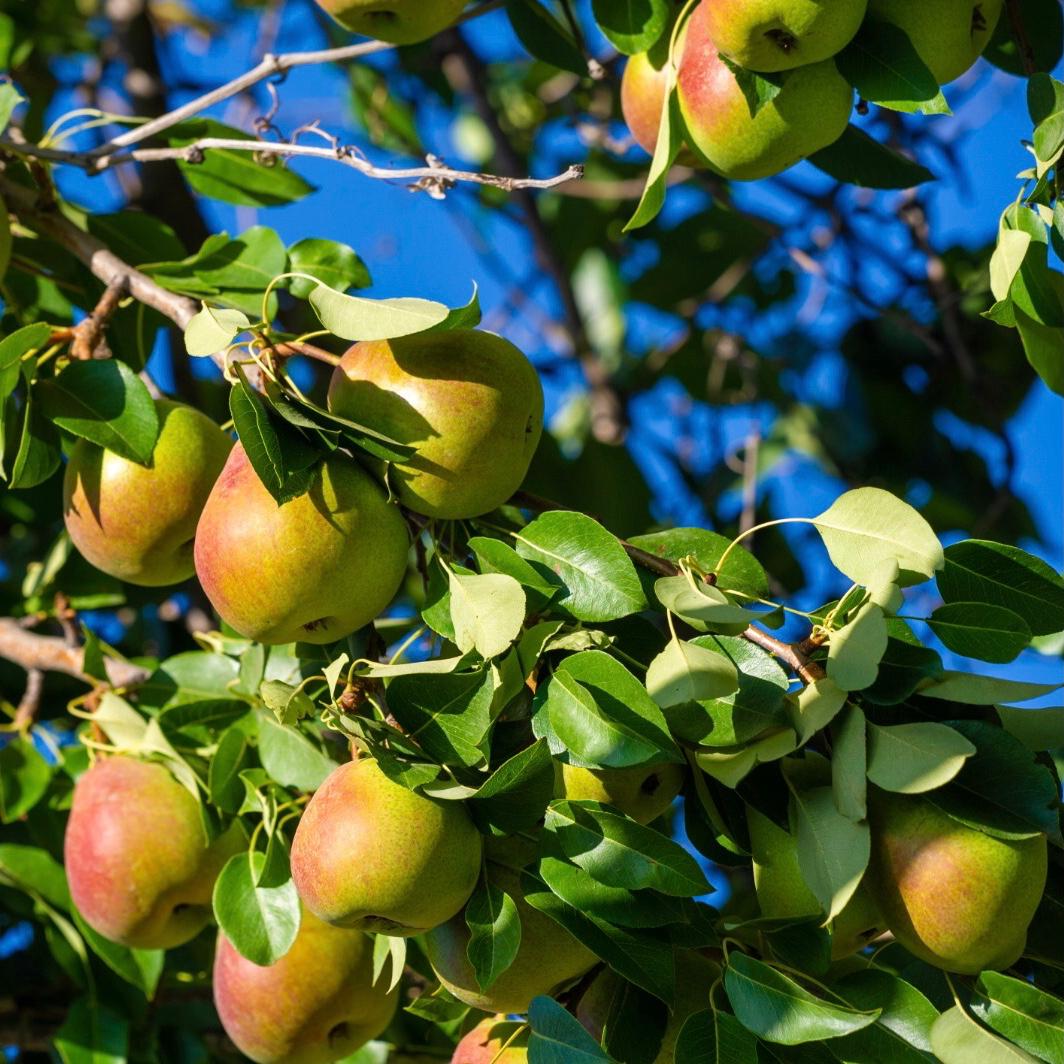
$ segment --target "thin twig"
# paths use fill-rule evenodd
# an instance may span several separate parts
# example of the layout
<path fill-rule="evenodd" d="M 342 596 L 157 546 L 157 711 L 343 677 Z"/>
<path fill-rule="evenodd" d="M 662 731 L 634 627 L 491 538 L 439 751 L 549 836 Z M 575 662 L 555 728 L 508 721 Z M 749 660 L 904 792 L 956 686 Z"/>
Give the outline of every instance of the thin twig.
<path fill-rule="evenodd" d="M 115 312 L 128 291 L 129 279 L 127 273 L 116 276 L 108 283 L 102 296 L 88 316 L 74 328 L 70 353 L 72 358 L 86 360 L 96 357 L 96 350 L 101 341 L 106 323 Z"/>
<path fill-rule="evenodd" d="M 39 668 L 29 668 L 27 672 L 26 687 L 13 721 L 14 728 L 18 731 L 24 731 L 33 723 L 39 710 L 43 692 L 44 674 Z"/>

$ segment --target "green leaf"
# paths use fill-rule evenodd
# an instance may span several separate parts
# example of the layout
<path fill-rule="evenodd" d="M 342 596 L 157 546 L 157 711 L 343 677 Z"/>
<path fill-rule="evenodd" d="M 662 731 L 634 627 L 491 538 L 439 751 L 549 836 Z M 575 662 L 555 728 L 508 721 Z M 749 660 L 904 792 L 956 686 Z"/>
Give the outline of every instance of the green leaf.
<path fill-rule="evenodd" d="M 372 284 L 368 269 L 352 247 L 346 244 L 331 240 L 315 238 L 305 238 L 288 247 L 288 271 L 308 274 L 324 285 L 339 292 L 345 292 L 350 288 L 364 288 Z M 315 285 L 304 278 L 291 278 L 288 287 L 294 297 L 302 299 L 307 299 Z"/>
<path fill-rule="evenodd" d="M 939 1014 L 934 1005 L 914 986 L 890 972 L 881 969 L 867 968 L 852 973 L 833 983 L 831 989 L 850 1006 L 865 1010 L 876 1008 L 883 1010 L 875 1023 L 833 1044 L 840 1060 L 869 1061 L 888 1061 L 892 1064 L 918 1064 L 935 1059 L 931 1056 L 930 1029 Z"/>
<path fill-rule="evenodd" d="M 131 949 L 110 941 L 92 929 L 75 909 L 72 915 L 78 930 L 89 947 L 113 971 L 127 982 L 141 990 L 150 1001 L 153 997 L 165 964 L 165 950 Z"/>
<path fill-rule="evenodd" d="M 978 602 L 1005 608 L 1020 616 L 1034 635 L 1045 635 L 1064 630 L 1064 578 L 1042 560 L 1016 547 L 983 540 L 964 540 L 945 548 L 945 567 L 938 577 L 938 586 L 945 603 Z"/>
<path fill-rule="evenodd" d="M 866 818 L 866 784 L 867 754 L 866 735 L 867 723 L 861 707 L 850 705 L 843 711 L 833 732 L 832 756 L 831 761 L 833 799 L 839 812 L 850 820 L 860 821 Z"/>
<path fill-rule="evenodd" d="M 53 775 L 52 767 L 37 750 L 31 739 L 19 737 L 13 739 L 0 749 L 0 821 L 9 824 L 19 820 L 35 806 L 46 794 Z"/>
<path fill-rule="evenodd" d="M 873 685 L 878 675 L 879 663 L 887 649 L 888 637 L 886 619 L 881 608 L 871 602 L 866 602 L 844 626 L 831 632 L 828 648 L 827 675 L 843 691 L 857 691 Z"/>
<path fill-rule="evenodd" d="M 14 110 L 24 99 L 13 84 L 8 81 L 0 85 L 0 133 L 6 128 Z M 5 61 L 0 68 L 6 68 L 7 63 Z"/>
<path fill-rule="evenodd" d="M 804 743 L 815 733 L 828 725 L 842 709 L 846 702 L 846 693 L 842 690 L 829 678 L 825 677 L 805 686 L 794 701 L 793 722 L 800 741 Z"/>
<path fill-rule="evenodd" d="M 917 691 L 922 697 L 945 700 L 970 705 L 992 705 L 996 703 L 1024 702 L 1059 690 L 1064 684 L 1045 684 L 1011 680 L 949 670 L 944 670 L 941 675 L 920 686 Z"/>
<path fill-rule="evenodd" d="M 544 830 L 555 835 L 561 853 L 604 885 L 633 889 L 654 889 L 675 897 L 692 897 L 710 892 L 711 887 L 695 860 L 678 844 L 651 828 L 643 826 L 597 802 L 557 800 L 548 807 Z"/>
<path fill-rule="evenodd" d="M 211 356 L 228 346 L 238 334 L 250 327 L 251 323 L 246 315 L 242 311 L 234 309 L 213 307 L 204 302 L 203 307 L 189 322 L 184 331 L 184 341 L 187 354 L 196 357 Z"/>
<path fill-rule="evenodd" d="M 756 117 L 760 110 L 778 96 L 782 89 L 786 75 L 760 73 L 741 67 L 722 54 L 719 54 L 719 58 L 732 74 L 746 101 L 751 118 Z"/>
<path fill-rule="evenodd" d="M 531 55 L 553 66 L 584 76 L 588 73 L 587 63 L 571 33 L 549 10 L 536 0 L 509 0 L 506 9 L 511 26 L 521 43 Z"/>
<path fill-rule="evenodd" d="M 129 460 L 144 465 L 149 465 L 159 430 L 159 423 L 155 405 L 145 385 L 126 364 L 113 359 L 71 362 L 58 376 L 37 386 L 42 411 L 62 429 L 100 445 Z"/>
<path fill-rule="evenodd" d="M 68 912 L 73 910 L 64 869 L 45 849 L 17 843 L 1 843 L 0 848 L 0 882 L 32 895 L 38 895 L 51 905 Z"/>
<path fill-rule="evenodd" d="M 223 868 L 214 886 L 213 907 L 220 929 L 243 957 L 260 966 L 269 966 L 285 955 L 295 940 L 300 924 L 300 905 L 295 886 L 290 877 L 278 885 L 256 886 L 265 864 L 265 855 L 258 850 L 235 854 Z"/>
<path fill-rule="evenodd" d="M 56 472 L 60 465 L 61 459 L 60 435 L 53 421 L 43 413 L 34 389 L 27 393 L 21 424 L 12 437 L 19 441 L 8 479 L 8 486 L 13 489 L 28 489 L 41 484 Z"/>
<path fill-rule="evenodd" d="M 985 971 L 979 976 L 970 1007 L 975 1015 L 999 1034 L 1050 1064 L 1064 1064 L 1064 1001 L 1048 994 L 1027 982 L 993 971 Z"/>
<path fill-rule="evenodd" d="M 897 583 L 904 587 L 931 578 L 944 564 L 943 550 L 932 528 L 917 511 L 897 497 L 881 489 L 866 487 L 844 492 L 828 509 L 811 520 L 823 539 L 833 564 L 851 580 L 866 587 L 877 587 L 885 570 L 896 562 L 899 571 Z"/>
<path fill-rule="evenodd" d="M 1007 301 L 1014 280 L 1019 273 L 1028 250 L 1031 244 L 1031 235 L 1025 231 L 1003 228 L 999 230 L 997 242 L 989 264 L 991 290 L 997 301 Z"/>
<path fill-rule="evenodd" d="M 237 724 L 223 732 L 209 766 L 208 777 L 208 795 L 212 804 L 229 813 L 237 814 L 242 804 L 245 790 L 239 773 L 250 766 L 250 743 L 245 730 Z"/>
<path fill-rule="evenodd" d="M 1057 394 L 1064 395 L 1064 335 L 1059 327 L 1042 324 L 1016 308 L 1015 313 L 1015 320 L 1028 361 L 1048 387 Z"/>
<path fill-rule="evenodd" d="M 869 724 L 868 779 L 885 790 L 909 794 L 921 793 L 944 786 L 960 772 L 968 758 L 976 754 L 976 747 L 950 726 L 934 722 L 920 722 L 888 726 Z"/>
<path fill-rule="evenodd" d="M 949 109 L 936 80 L 903 30 L 890 22 L 873 18 L 866 19 L 855 38 L 835 59 L 839 72 L 853 85 L 864 100 L 894 110 L 910 113 L 918 111 L 925 114 L 950 114 Z"/>
<path fill-rule="evenodd" d="M 272 714 L 257 713 L 258 752 L 263 767 L 276 782 L 284 786 L 307 792 L 315 791 L 337 765 L 293 727 L 280 724 Z"/>
<path fill-rule="evenodd" d="M 716 587 L 704 583 L 694 584 L 684 575 L 658 578 L 654 584 L 654 592 L 662 606 L 700 631 L 716 630 L 735 635 L 760 616 L 756 613 L 737 605 Z"/>
<path fill-rule="evenodd" d="M 687 703 L 726 697 L 737 691 L 739 686 L 738 669 L 725 655 L 693 642 L 686 642 L 674 637 L 650 664 L 646 677 L 646 685 L 649 693 L 663 710 Z"/>
<path fill-rule="evenodd" d="M 1028 80 L 1027 93 L 1028 109 L 1034 126 L 1033 141 L 1036 158 L 1041 162 L 1051 162 L 1064 146 L 1064 84 L 1044 73 L 1036 73 Z"/>
<path fill-rule="evenodd" d="M 981 1064 L 1023 1064 L 1028 1061 L 1034 1064 L 1038 1059 L 1017 1046 L 1005 1041 L 983 1027 L 960 1006 L 956 1005 L 945 1012 L 934 1022 L 931 1031 L 931 1045 L 936 1058 L 943 1064 L 972 1064 L 975 1060 Z"/>
<path fill-rule="evenodd" d="M 64 1064 L 126 1064 L 130 1031 L 129 1021 L 110 1007 L 87 997 L 81 997 L 74 1002 L 61 1028 L 56 1032 L 54 1046 Z"/>
<path fill-rule="evenodd" d="M 521 943 L 521 921 L 515 902 L 507 893 L 486 879 L 482 880 L 467 903 L 464 912 L 464 918 L 470 931 L 470 936 L 466 950 L 468 960 L 474 971 L 477 984 L 481 991 L 487 991 L 514 961 Z"/>
<path fill-rule="evenodd" d="M 274 157 L 268 162 L 259 162 L 253 152 L 224 149 L 211 149 L 205 153 L 202 162 L 189 162 L 179 159 L 178 165 L 191 187 L 205 197 L 232 204 L 256 207 L 275 206 L 297 201 L 313 191 L 313 187 Z M 255 139 L 243 131 L 223 124 L 213 119 L 198 118 L 184 121 L 170 130 L 167 137 L 173 146 L 185 146 L 206 137 L 242 140 Z"/>
<path fill-rule="evenodd" d="M 729 537 L 700 528 L 677 528 L 628 538 L 631 544 L 651 554 L 677 563 L 690 557 L 702 572 L 717 572 L 717 588 L 739 592 L 754 598 L 765 598 L 770 592 L 768 579 L 764 569 L 754 556 L 740 546 L 730 550 L 722 568 L 719 562 L 732 543 Z"/>
<path fill-rule="evenodd" d="M 1031 642 L 1032 632 L 1022 617 L 1007 608 L 979 602 L 952 602 L 935 609 L 927 624 L 946 647 L 956 653 L 994 663 L 1006 663 L 1012 661 Z"/>
<path fill-rule="evenodd" d="M 796 733 L 792 728 L 782 728 L 768 733 L 745 746 L 713 749 L 700 748 L 695 756 L 697 764 L 705 773 L 734 789 L 758 764 L 780 759 L 793 751 L 800 745 Z"/>
<path fill-rule="evenodd" d="M 304 690 L 279 680 L 268 680 L 261 683 L 260 694 L 267 707 L 272 710 L 280 723 L 286 725 L 293 725 L 304 719 L 313 715 L 315 711 L 314 703 Z"/>
<path fill-rule="evenodd" d="M 553 795 L 555 783 L 554 763 L 545 740 L 540 739 L 499 766 L 468 800 L 468 808 L 479 828 L 486 833 L 490 829 L 507 834 L 527 830 L 540 821 Z"/>
<path fill-rule="evenodd" d="M 504 574 L 461 575 L 452 570 L 449 574 L 450 610 L 457 646 L 464 654 L 474 650 L 485 659 L 493 658 L 507 650 L 518 636 L 524 621 L 526 606 L 525 595 L 519 583 L 513 578 Z"/>
<path fill-rule="evenodd" d="M 528 1018 L 531 1030 L 528 1048 L 528 1064 L 591 1064 L 598 1062 L 609 1064 L 610 1059 L 573 1015 L 551 998 L 538 995 L 529 1005 Z"/>
<path fill-rule="evenodd" d="M 613 46 L 622 53 L 629 56 L 649 50 L 660 38 L 668 22 L 669 6 L 666 0 L 592 0 L 592 10 L 596 23 Z"/>
<path fill-rule="evenodd" d="M 383 299 L 372 299 L 344 294 L 320 283 L 307 298 L 323 326 L 336 336 L 352 341 L 393 339 L 423 332 L 446 321 L 450 311 L 444 304 L 423 299 L 406 297 Z"/>
<path fill-rule="evenodd" d="M 654 151 L 643 191 L 636 209 L 625 225 L 623 231 L 627 232 L 644 227 L 656 218 L 665 202 L 668 173 L 683 146 L 683 122 L 676 90 L 676 72 L 671 63 L 666 68 L 665 104 L 662 109 Z"/>
<path fill-rule="evenodd" d="M 855 892 L 866 869 L 870 854 L 870 837 L 868 825 L 862 822 L 858 823 L 839 812 L 831 787 L 815 787 L 808 790 L 794 790 L 792 798 L 795 815 L 799 867 L 803 878 L 829 920 L 838 915 Z"/>
<path fill-rule="evenodd" d="M 935 179 L 935 175 L 919 163 L 875 140 L 862 130 L 851 123 L 836 142 L 807 157 L 810 163 L 837 180 L 866 188 L 885 189 L 906 189 Z"/>
<path fill-rule="evenodd" d="M 617 539 L 593 519 L 581 513 L 554 511 L 540 515 L 516 535 L 517 551 L 562 592 L 554 602 L 562 611 L 578 620 L 591 622 L 614 620 L 645 609 L 647 603 L 635 568 Z"/>
<path fill-rule="evenodd" d="M 163 661 L 144 684 L 138 688 L 138 699 L 141 706 L 162 710 L 175 705 L 205 701 L 216 701 L 235 697 L 233 689 L 238 675 L 238 666 L 232 659 L 222 654 L 199 651 L 190 651 L 177 654 Z"/>
<path fill-rule="evenodd" d="M 1032 751 L 1064 749 L 1064 707 L 1025 709 L 1002 706 L 997 706 L 996 710 L 1003 727 Z"/>
<path fill-rule="evenodd" d="M 692 1014 L 685 1020 L 677 1038 L 673 1052 L 675 1061 L 696 1061 L 700 1064 L 759 1064 L 758 1043 L 756 1036 L 739 1022 L 736 1017 L 714 1008 L 701 1010 Z"/>
<path fill-rule="evenodd" d="M 841 1037 L 874 1023 L 881 1013 L 879 1009 L 861 1011 L 830 1003 L 815 997 L 794 981 L 766 964 L 736 950 L 731 954 L 724 978 L 725 989 L 735 1014 L 744 1027 L 769 1042 L 794 1045 Z"/>

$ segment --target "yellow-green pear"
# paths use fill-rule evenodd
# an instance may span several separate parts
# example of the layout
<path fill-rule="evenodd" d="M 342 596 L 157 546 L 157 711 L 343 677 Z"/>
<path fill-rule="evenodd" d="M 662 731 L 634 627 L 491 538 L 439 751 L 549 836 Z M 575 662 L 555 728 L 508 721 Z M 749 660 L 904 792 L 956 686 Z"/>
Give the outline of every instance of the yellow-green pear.
<path fill-rule="evenodd" d="M 426 950 L 432 968 L 444 987 L 464 1004 L 492 1013 L 525 1013 L 534 997 L 553 993 L 591 968 L 598 958 L 556 922 L 527 903 L 520 888 L 520 874 L 512 869 L 488 863 L 488 879 L 514 899 L 521 923 L 521 941 L 514 961 L 487 990 L 480 989 L 466 953 L 470 933 L 462 912 L 429 933 L 425 938 Z"/>
<path fill-rule="evenodd" d="M 822 908 L 802 877 L 798 859 L 797 841 L 794 836 L 752 807 L 747 806 L 747 818 L 753 861 L 753 872 L 756 892 L 762 915 L 770 919 L 822 915 Z M 881 934 L 886 926 L 867 886 L 870 875 L 866 874 L 853 896 L 831 923 L 832 956 L 836 959 L 850 955 Z"/>
<path fill-rule="evenodd" d="M 212 890 L 224 863 L 243 846 L 244 838 L 236 826 L 211 843 L 206 835 L 197 800 L 162 765 L 115 755 L 99 760 L 77 780 L 64 838 L 64 862 L 73 903 L 86 923 L 104 937 L 131 948 L 168 949 L 187 943 L 208 923 L 212 914 Z"/>
<path fill-rule="evenodd" d="M 307 493 L 279 506 L 258 477 L 241 445 L 235 446 L 204 507 L 196 533 L 195 569 L 204 590 L 219 616 L 241 635 L 267 644 L 332 642 L 372 621 L 393 599 L 407 570 L 408 534 L 400 511 L 388 501 L 383 489 L 354 460 L 335 453 L 324 460 Z"/>
<path fill-rule="evenodd" d="M 686 129 L 686 143 L 712 167 L 728 179 L 751 180 L 777 174 L 838 139 L 848 124 L 854 92 L 830 59 L 785 72 L 779 93 L 753 114 L 733 71 L 722 61 L 707 28 L 711 0 L 703 0 L 690 16 L 678 77 L 679 104 Z"/>
<path fill-rule="evenodd" d="M 541 435 L 544 399 L 537 372 L 522 352 L 506 340 L 486 331 L 458 329 L 418 334 L 400 339 L 357 343 L 345 353 L 330 382 L 328 401 L 331 411 L 417 449 L 409 460 L 392 465 L 390 482 L 401 503 L 421 515 L 452 519 L 479 516 L 504 503 L 521 485 Z"/>
<path fill-rule="evenodd" d="M 711 0 L 706 9 L 708 33 L 720 52 L 739 66 L 749 70 L 769 73 L 782 71 L 828 59 L 843 49 L 856 34 L 865 16 L 867 0 Z"/>
<path fill-rule="evenodd" d="M 495 1016 L 483 1020 L 460 1040 L 451 1058 L 451 1064 L 527 1064 L 529 1033 L 527 1023 L 507 1020 L 505 1016 Z"/>
<path fill-rule="evenodd" d="M 424 40 L 454 24 L 465 5 L 466 0 L 317 0 L 318 5 L 343 26 L 355 33 L 395 44 L 408 44 Z"/>
<path fill-rule="evenodd" d="M 907 0 L 869 0 L 868 17 L 895 24 L 906 33 L 918 54 L 940 85 L 948 83 L 961 75 L 973 65 L 987 45 L 1001 15 L 1004 0 Z"/>
<path fill-rule="evenodd" d="M 556 761 L 556 796 L 572 800 L 588 799 L 610 804 L 640 824 L 647 824 L 666 812 L 682 788 L 685 776 L 684 766 L 674 763 L 658 763 L 642 766 L 613 769 L 588 769 Z"/>
<path fill-rule="evenodd" d="M 314 794 L 298 824 L 291 851 L 292 876 L 303 904 L 317 917 L 334 925 L 393 935 L 409 936 L 436 927 L 460 911 L 474 889 L 481 867 L 482 838 L 461 801 L 431 800 L 388 779 L 373 758 L 365 757 L 337 767 Z"/>
<path fill-rule="evenodd" d="M 193 541 L 200 513 L 232 447 L 232 441 L 210 418 L 190 406 L 166 400 L 155 401 L 160 428 L 150 465 L 146 467 L 80 438 L 73 448 L 64 474 L 63 497 L 65 526 L 76 548 L 96 569 L 140 586 L 166 586 L 193 576 Z"/>
<path fill-rule="evenodd" d="M 976 974 L 985 969 L 1004 969 L 1016 962 L 1025 948 L 1027 930 L 1044 892 L 1047 870 L 1047 841 L 1044 835 L 1015 840 L 996 838 L 956 821 L 925 798 L 878 791 L 870 794 L 869 809 L 872 832 L 872 856 L 868 882 L 887 924 L 897 940 L 911 953 L 935 967 L 963 974 Z"/>
<path fill-rule="evenodd" d="M 620 96 L 622 115 L 634 140 L 648 154 L 653 155 L 655 148 L 665 99 L 667 83 L 667 70 L 665 66 L 655 66 L 651 54 L 643 52 L 632 56 L 626 62 L 621 81 Z"/>
<path fill-rule="evenodd" d="M 377 982 L 373 982 L 373 941 L 362 932 L 325 925 L 304 909 L 298 934 L 289 951 L 271 966 L 260 966 L 242 957 L 222 933 L 218 937 L 213 972 L 214 1002 L 226 1033 L 242 1053 L 258 1064 L 328 1064 L 348 1056 L 386 1029 L 397 1007 L 398 987 L 389 992 L 390 972 L 386 964 Z"/>
<path fill-rule="evenodd" d="M 661 1045 L 652 1064 L 695 1064 L 676 1059 L 675 1046 L 685 1022 L 692 1014 L 710 1007 L 710 989 L 720 974 L 719 966 L 699 953 L 691 950 L 677 950 L 675 954 L 675 999 L 666 1023 Z M 594 980 L 580 999 L 576 1011 L 577 1018 L 594 1038 L 601 1042 L 614 996 L 623 980 L 609 969 L 604 969 Z"/>

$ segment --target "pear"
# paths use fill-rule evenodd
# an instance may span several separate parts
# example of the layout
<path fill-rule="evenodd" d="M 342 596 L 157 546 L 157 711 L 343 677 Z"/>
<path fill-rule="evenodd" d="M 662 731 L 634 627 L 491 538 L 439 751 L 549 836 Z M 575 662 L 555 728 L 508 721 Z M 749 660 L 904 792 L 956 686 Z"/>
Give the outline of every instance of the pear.
<path fill-rule="evenodd" d="M 211 920 L 213 885 L 224 863 L 245 844 L 237 826 L 209 844 L 196 799 L 161 765 L 117 755 L 99 760 L 77 780 L 64 839 L 64 859 L 72 900 L 86 923 L 105 938 L 129 947 L 147 949 L 169 949 L 190 941 Z"/>
<path fill-rule="evenodd" d="M 771 918 L 814 916 L 822 913 L 821 906 L 803 879 L 799 864 L 796 838 L 751 806 L 747 806 L 747 818 L 752 853 L 755 888 L 762 915 Z M 854 953 L 882 933 L 886 925 L 866 885 L 868 878 L 867 874 L 854 894 L 831 924 L 833 958 L 838 959 Z"/>
<path fill-rule="evenodd" d="M 870 18 L 892 23 L 906 33 L 918 54 L 941 86 L 960 76 L 971 67 L 983 52 L 993 33 L 1003 8 L 1003 0 L 937 0 L 932 4 L 924 0 L 869 0 L 868 13 Z"/>
<path fill-rule="evenodd" d="M 464 1004 L 493 1013 L 524 1013 L 535 996 L 552 994 L 562 986 L 583 974 L 596 963 L 597 958 L 556 922 L 527 903 L 520 888 L 520 873 L 502 865 L 487 864 L 487 874 L 490 881 L 511 896 L 515 903 L 521 923 L 521 941 L 514 961 L 488 989 L 480 990 L 466 953 L 470 934 L 462 912 L 426 935 L 425 946 L 429 962 L 443 986 Z"/>
<path fill-rule="evenodd" d="M 389 971 L 386 967 L 373 983 L 373 941 L 361 932 L 326 925 L 304 910 L 296 939 L 287 953 L 271 966 L 261 967 L 241 956 L 225 936 L 219 933 L 213 971 L 213 998 L 225 1031 L 240 1051 L 257 1064 L 328 1064 L 348 1056 L 386 1029 L 397 1007 L 398 987 L 389 992 Z"/>
<path fill-rule="evenodd" d="M 391 483 L 401 503 L 421 515 L 443 518 L 468 518 L 488 512 L 505 502 L 521 485 L 541 435 L 544 399 L 537 372 L 524 355 L 508 341 L 489 332 L 467 329 L 424 333 L 399 339 L 357 343 L 345 353 L 330 382 L 328 404 L 333 412 L 416 448 L 411 459 L 391 466 Z"/>
<path fill-rule="evenodd" d="M 396 44 L 407 44 L 425 40 L 453 24 L 461 13 L 467 0 L 317 0 L 320 7 L 348 30 L 369 37 Z"/>
<path fill-rule="evenodd" d="M 556 761 L 556 796 L 572 800 L 589 799 L 609 804 L 639 823 L 648 824 L 667 811 L 682 788 L 685 776 L 684 766 L 674 763 L 658 763 L 642 766 L 614 769 L 588 769 Z"/>
<path fill-rule="evenodd" d="M 858 32 L 865 15 L 868 0 L 711 0 L 706 11 L 708 33 L 720 52 L 738 65 L 749 70 L 769 73 L 782 71 L 828 59 L 843 49 Z"/>
<path fill-rule="evenodd" d="M 64 521 L 74 546 L 95 568 L 130 583 L 150 587 L 179 583 L 193 575 L 193 540 L 199 515 L 232 447 L 232 440 L 209 418 L 191 407 L 167 400 L 156 400 L 160 429 L 148 468 L 81 438 L 76 442 L 66 467 L 63 488 Z"/>
<path fill-rule="evenodd" d="M 297 826 L 291 852 L 292 876 L 303 904 L 320 919 L 335 925 L 397 936 L 417 935 L 444 922 L 464 907 L 475 886 L 481 867 L 482 840 L 462 802 L 431 800 L 388 779 L 374 759 L 366 757 L 337 767 L 310 800 Z"/>
<path fill-rule="evenodd" d="M 204 507 L 196 533 L 195 567 L 204 590 L 220 617 L 241 635 L 266 644 L 333 642 L 373 620 L 393 598 L 405 574 L 409 540 L 405 523 L 398 509 L 389 502 L 382 488 L 354 461 L 336 453 L 326 459 L 307 493 L 279 506 L 259 479 L 241 445 L 235 446 Z"/>
<path fill-rule="evenodd" d="M 1027 930 L 1043 894 L 1047 873 L 1047 840 L 1043 835 L 1015 840 L 996 838 L 956 821 L 926 799 L 875 790 L 870 796 L 869 812 L 872 829 L 872 856 L 868 883 L 894 937 L 913 955 L 943 970 L 965 974 L 1010 967 L 1021 955 L 1026 943 Z"/>
<path fill-rule="evenodd" d="M 853 91 L 830 59 L 786 72 L 779 93 L 753 115 L 734 72 L 722 61 L 708 30 L 708 13 L 712 0 L 703 0 L 690 17 L 678 77 L 679 104 L 686 129 L 686 142 L 713 168 L 729 179 L 752 180 L 776 174 L 835 141 L 845 131 L 852 107 Z"/>
<path fill-rule="evenodd" d="M 494 1016 L 481 1021 L 460 1040 L 451 1059 L 451 1064 L 527 1064 L 529 1035 L 527 1025 L 516 1021 L 509 1021 L 503 1016 Z"/>
<path fill-rule="evenodd" d="M 647 154 L 654 155 L 667 86 L 667 70 L 665 66 L 655 66 L 650 54 L 645 52 L 631 56 L 626 63 L 621 81 L 620 100 L 623 117 L 634 140 Z"/>
<path fill-rule="evenodd" d="M 667 1020 L 661 1044 L 652 1064 L 693 1064 L 693 1062 L 678 1061 L 675 1056 L 675 1045 L 686 1020 L 695 1013 L 710 1007 L 710 989 L 720 974 L 719 966 L 699 953 L 688 950 L 677 950 L 675 954 L 676 991 L 674 1003 Z M 596 1040 L 601 1042 L 607 1023 L 613 999 L 623 982 L 612 970 L 606 969 L 597 975 L 578 1003 L 575 1016 Z"/>

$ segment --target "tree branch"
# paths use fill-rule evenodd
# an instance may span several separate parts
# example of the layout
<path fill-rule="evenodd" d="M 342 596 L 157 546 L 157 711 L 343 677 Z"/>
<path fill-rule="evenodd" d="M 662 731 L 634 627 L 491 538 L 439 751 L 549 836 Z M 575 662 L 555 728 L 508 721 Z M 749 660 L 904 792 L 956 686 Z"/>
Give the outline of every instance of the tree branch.
<path fill-rule="evenodd" d="M 84 672 L 84 650 L 80 647 L 71 647 L 63 638 L 43 635 L 29 631 L 13 618 L 0 618 L 0 656 L 31 673 L 35 670 L 42 672 L 58 672 L 92 684 L 99 682 Z M 143 682 L 150 674 L 149 670 L 108 656 L 104 661 L 109 681 L 115 687 L 123 687 Z"/>
<path fill-rule="evenodd" d="M 1020 0 L 1006 0 L 1006 9 L 1011 31 L 1017 45 L 1022 65 L 1025 73 L 1029 79 L 1037 70 L 1034 50 L 1026 30 L 1020 6 Z"/>

